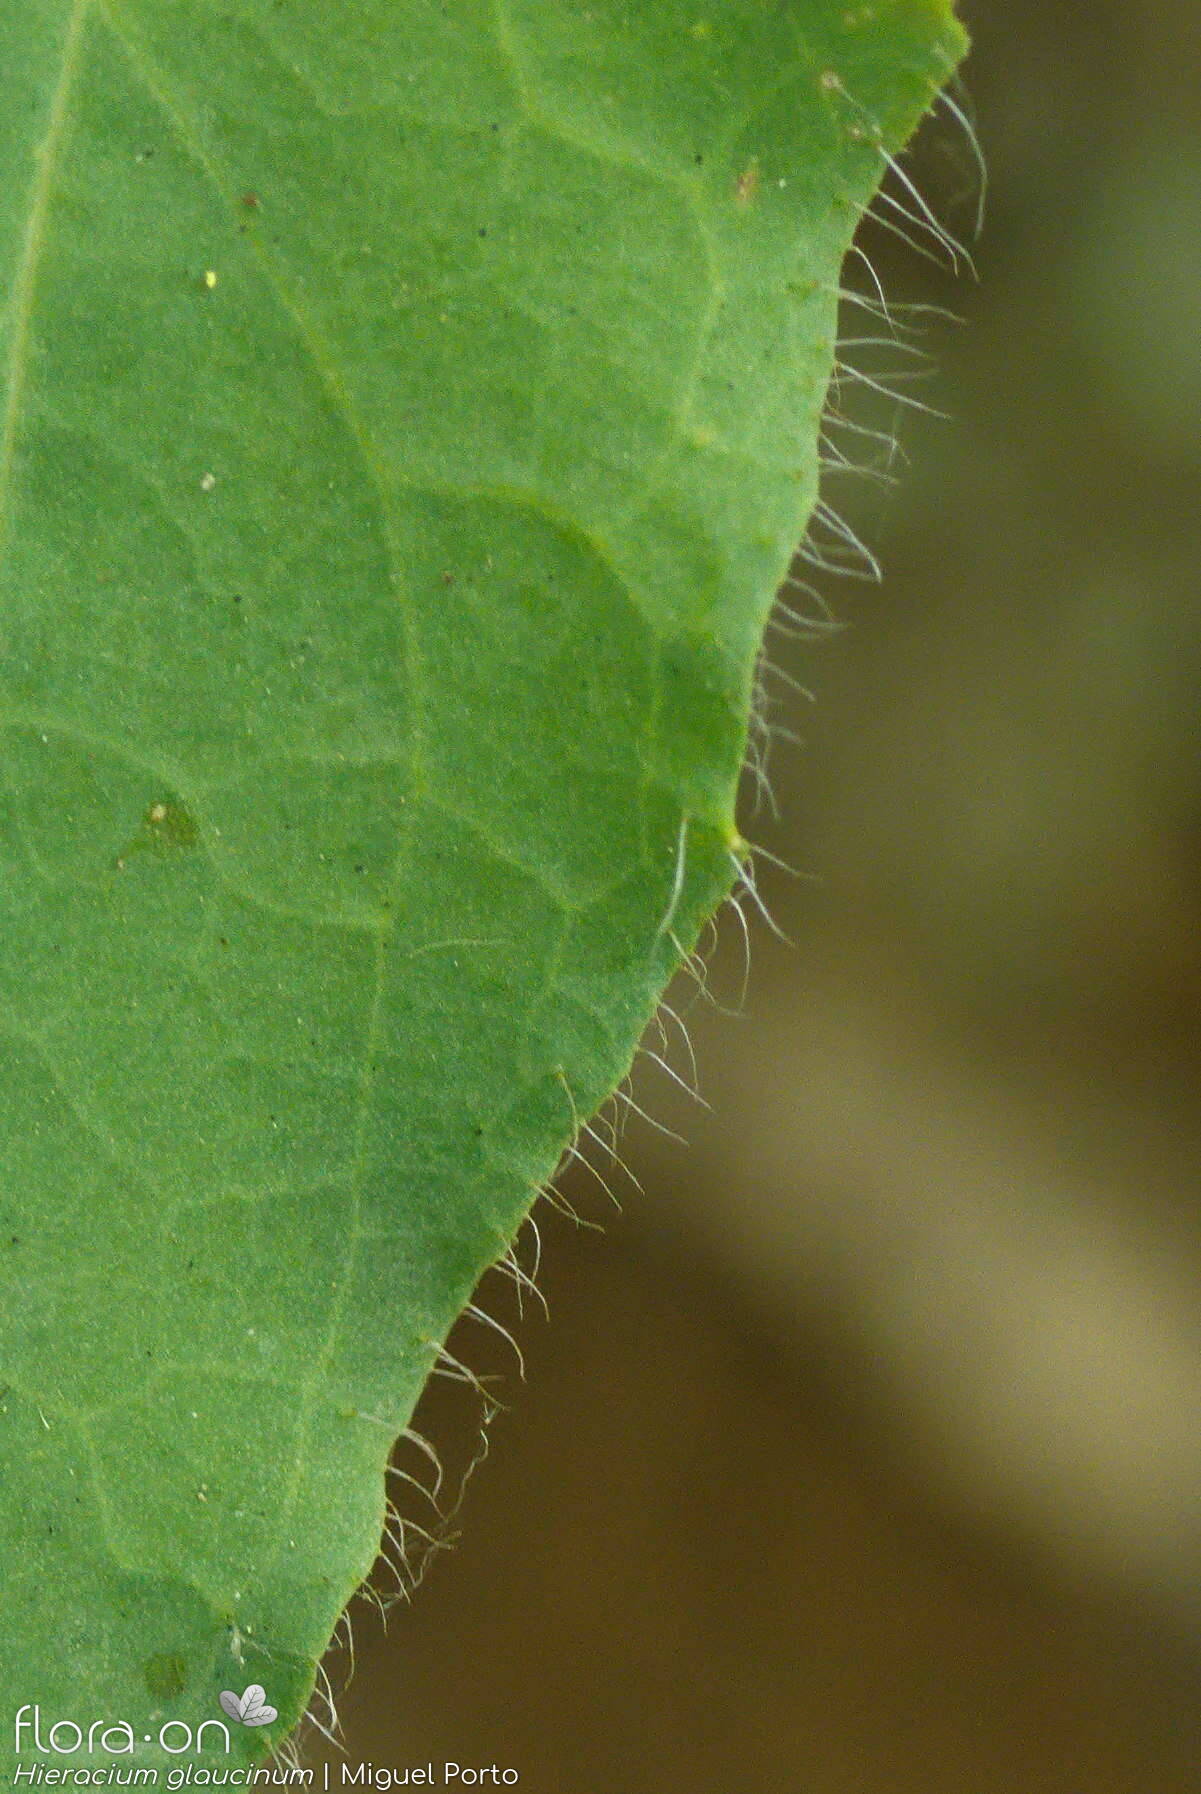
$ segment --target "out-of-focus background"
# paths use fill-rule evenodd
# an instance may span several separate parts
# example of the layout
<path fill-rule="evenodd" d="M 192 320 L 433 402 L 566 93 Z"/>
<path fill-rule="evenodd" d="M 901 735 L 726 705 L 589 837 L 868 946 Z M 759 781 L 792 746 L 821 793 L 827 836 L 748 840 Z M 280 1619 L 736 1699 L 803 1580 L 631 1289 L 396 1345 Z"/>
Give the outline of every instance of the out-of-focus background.
<path fill-rule="evenodd" d="M 528 1794 L 1169 1794 L 1201 1787 L 1201 347 L 1201 15 L 1194 1 L 971 0 L 962 7 L 976 42 L 958 101 L 974 113 L 990 176 L 978 282 L 951 279 L 878 226 L 861 237 L 890 299 L 954 308 L 962 324 L 916 313 L 935 372 L 900 389 L 950 420 L 843 396 L 853 418 L 901 437 L 897 486 L 834 476 L 826 495 L 881 556 L 882 587 L 813 575 L 844 628 L 818 643 L 774 641 L 774 658 L 816 694 L 812 705 L 769 676 L 773 720 L 804 738 L 774 744 L 770 774 L 781 821 L 747 789 L 746 832 L 806 874 L 796 882 L 763 863 L 759 882 L 787 947 L 747 908 L 753 952 L 742 1019 L 718 1015 L 681 983 L 707 1113 L 645 1061 L 634 1082 L 639 1103 L 690 1140 L 687 1149 L 632 1120 L 621 1147 L 644 1193 L 617 1174 L 621 1216 L 576 1166 L 562 1188 L 603 1237 L 541 1210 L 542 1286 L 553 1318 L 520 1324 L 528 1385 L 511 1378 L 457 1521 L 462 1536 L 388 1625 L 356 1606 L 357 1675 L 340 1702 L 351 1761 L 514 1766 Z M 940 218 L 970 237 L 978 185 L 968 138 L 945 108 L 909 162 Z M 435 1384 L 420 1416 L 456 1483 L 474 1448 L 476 1413 L 463 1390 Z M 727 915 L 709 973 L 718 998 L 736 1006 L 744 974 L 738 920 Z M 481 1372 L 507 1364 L 482 1327 L 465 1324 L 454 1349 Z M 908 366 L 908 355 L 865 347 L 847 358 L 874 369 Z M 491 1277 L 480 1300 L 511 1323 L 513 1292 Z M 847 310 L 848 335 L 883 334 L 867 311 Z M 872 440 L 833 432 L 838 448 L 863 458 Z"/>

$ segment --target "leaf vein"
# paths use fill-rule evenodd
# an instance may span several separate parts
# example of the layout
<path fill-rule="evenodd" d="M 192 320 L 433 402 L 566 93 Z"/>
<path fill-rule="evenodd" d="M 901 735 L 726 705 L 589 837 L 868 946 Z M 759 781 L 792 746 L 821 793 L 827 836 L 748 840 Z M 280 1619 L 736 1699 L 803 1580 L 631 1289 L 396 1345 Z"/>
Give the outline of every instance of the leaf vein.
<path fill-rule="evenodd" d="M 32 318 L 55 178 L 69 129 L 70 103 L 79 69 L 86 24 L 92 0 L 73 0 L 64 40 L 58 77 L 52 97 L 46 135 L 35 153 L 36 168 L 11 296 L 10 340 L 5 372 L 5 399 L 0 421 L 0 561 L 4 551 L 11 508 L 11 490 L 30 358 Z"/>

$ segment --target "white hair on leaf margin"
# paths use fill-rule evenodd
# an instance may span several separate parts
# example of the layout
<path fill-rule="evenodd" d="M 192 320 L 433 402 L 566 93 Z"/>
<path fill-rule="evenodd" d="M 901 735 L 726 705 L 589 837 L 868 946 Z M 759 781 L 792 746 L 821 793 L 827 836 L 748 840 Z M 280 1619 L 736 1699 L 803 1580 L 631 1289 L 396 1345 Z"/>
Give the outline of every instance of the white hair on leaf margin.
<path fill-rule="evenodd" d="M 832 291 L 841 308 L 863 313 L 884 327 L 887 336 L 840 335 L 817 443 L 821 481 L 849 473 L 890 485 L 901 451 L 897 422 L 905 409 L 941 419 L 946 415 L 902 388 L 927 373 L 925 351 L 913 340 L 935 323 L 961 323 L 959 316 L 939 304 L 891 302 L 864 246 L 853 243 L 846 264 L 864 268 L 870 290 L 841 283 Z M 442 1506 L 445 1473 L 436 1446 L 410 1425 L 398 1429 L 394 1457 L 407 1448 L 432 1475 L 431 1482 L 399 1463 L 388 1464 L 387 1476 L 429 1506 L 432 1524 L 424 1526 L 388 1495 L 380 1557 L 398 1587 L 390 1599 L 367 1579 L 357 1596 L 375 1604 L 384 1622 L 396 1600 L 411 1600 L 434 1556 L 452 1545 L 468 1484 L 489 1453 L 489 1428 L 502 1407 L 490 1388 L 495 1378 L 474 1373 L 441 1342 L 426 1341 L 433 1358 L 430 1372 L 468 1389 L 477 1404 L 477 1443 L 449 1507 Z M 751 932 L 745 902 L 782 941 L 788 939 L 771 914 L 756 879 L 755 860 L 803 877 L 762 844 L 743 843 L 729 852 L 734 882 L 722 912 L 736 916 L 743 947 L 742 989 L 733 1012 L 713 992 L 709 972 L 719 941 L 719 919 L 709 918 L 695 947 L 682 943 L 674 927 L 685 885 L 689 818 L 683 815 L 674 845 L 671 884 L 654 943 L 667 939 L 676 953 L 679 976 L 692 982 L 695 997 L 722 1013 L 742 1013 L 750 978 Z M 878 125 L 835 75 L 828 85 L 857 115 L 853 130 L 877 149 L 885 177 L 864 215 L 872 224 L 952 274 L 976 269 L 967 247 L 940 221 L 901 159 L 884 150 Z M 774 818 L 780 814 L 768 775 L 773 741 L 797 742 L 797 735 L 772 718 L 784 702 L 773 686 L 812 701 L 813 693 L 794 673 L 769 657 L 765 638 L 756 673 L 744 769 L 756 814 L 765 801 Z M 824 575 L 879 581 L 881 571 L 874 553 L 830 504 L 822 491 L 796 557 Z M 538 1280 L 543 1245 L 534 1210 L 539 1198 L 582 1228 L 599 1224 L 579 1214 L 557 1186 L 557 1177 L 533 1190 L 531 1209 L 490 1269 L 513 1287 L 520 1321 L 530 1295 L 547 1311 Z M 616 1205 L 618 1199 L 583 1147 L 589 1141 L 635 1186 L 638 1180 L 616 1150 L 626 1117 L 635 1115 L 678 1141 L 680 1136 L 656 1121 L 622 1080 L 609 1101 L 625 1111 L 607 1121 L 582 1122 L 563 1073 L 558 1074 L 572 1112 L 572 1138 L 561 1165 L 580 1164 Z M 845 627 L 813 582 L 790 571 L 780 586 L 767 630 L 785 643 L 815 643 Z M 653 1020 L 662 1052 L 641 1043 L 634 1061 L 650 1063 L 699 1102 L 699 1076 L 685 1015 L 663 999 Z M 987 193 L 987 166 L 966 100 L 945 87 L 934 100 L 965 138 L 979 182 L 974 234 L 980 236 Z M 338 1749 L 340 1728 L 331 1681 L 322 1663 L 305 1720 Z M 893 407 L 894 423 L 886 429 L 851 415 L 847 398 L 860 391 Z M 478 1291 L 463 1316 L 504 1339 L 524 1373 L 522 1354 L 511 1332 L 480 1305 Z M 907 364 L 883 373 L 851 363 L 845 357 L 881 349 L 907 357 Z M 347 1682 L 355 1669 L 352 1606 L 346 1607 L 330 1644 L 348 1657 Z M 299 1767 L 300 1729 L 275 1752 L 274 1762 Z M 689 1059 L 686 1078 L 673 1065 L 667 1018 Z M 842 443 L 848 439 L 883 454 L 883 464 L 857 461 Z M 533 1266 L 522 1264 L 517 1243 L 527 1229 L 533 1242 Z M 361 1415 L 361 1419 L 394 1428 L 385 1416 Z"/>

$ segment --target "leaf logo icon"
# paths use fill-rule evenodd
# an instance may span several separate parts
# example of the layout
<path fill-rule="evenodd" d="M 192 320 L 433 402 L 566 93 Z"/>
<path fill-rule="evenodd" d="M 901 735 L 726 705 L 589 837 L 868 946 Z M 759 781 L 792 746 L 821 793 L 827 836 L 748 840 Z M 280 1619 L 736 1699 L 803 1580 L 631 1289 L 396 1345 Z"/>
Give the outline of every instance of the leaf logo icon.
<path fill-rule="evenodd" d="M 221 1708 L 230 1719 L 250 1727 L 258 1727 L 271 1724 L 278 1716 L 277 1709 L 266 1703 L 264 1687 L 251 1683 L 240 1697 L 231 1691 L 223 1691 L 219 1697 Z"/>

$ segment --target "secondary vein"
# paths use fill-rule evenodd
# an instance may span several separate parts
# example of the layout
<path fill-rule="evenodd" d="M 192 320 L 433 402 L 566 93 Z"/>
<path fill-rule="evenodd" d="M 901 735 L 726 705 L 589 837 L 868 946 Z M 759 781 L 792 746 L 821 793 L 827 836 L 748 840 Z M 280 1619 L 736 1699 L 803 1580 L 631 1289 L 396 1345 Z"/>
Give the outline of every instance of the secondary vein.
<path fill-rule="evenodd" d="M 0 559 L 4 553 L 9 521 L 13 467 L 28 372 L 31 321 L 54 179 L 68 127 L 70 100 L 79 64 L 85 24 L 93 0 L 74 0 L 64 39 L 59 71 L 51 103 L 46 134 L 35 153 L 35 176 L 11 294 L 10 344 L 5 367 L 5 396 L 0 422 Z"/>

